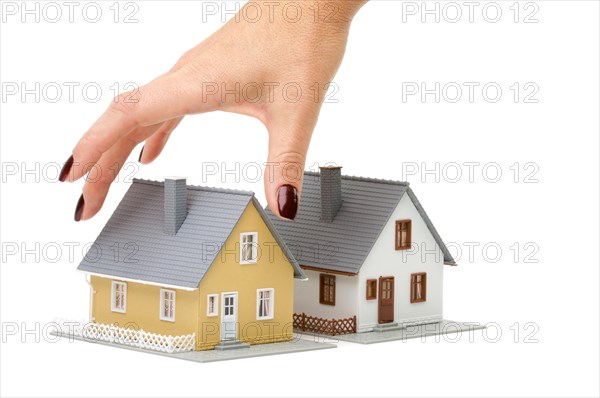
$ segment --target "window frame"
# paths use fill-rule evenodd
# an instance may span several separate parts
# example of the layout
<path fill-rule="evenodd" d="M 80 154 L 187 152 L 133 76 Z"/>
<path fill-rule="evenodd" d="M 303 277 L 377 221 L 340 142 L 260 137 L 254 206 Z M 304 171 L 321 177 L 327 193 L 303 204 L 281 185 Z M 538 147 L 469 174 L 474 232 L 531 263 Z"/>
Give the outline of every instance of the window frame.
<path fill-rule="evenodd" d="M 426 302 L 427 284 L 427 272 L 420 272 L 418 273 L 412 273 L 410 281 L 410 303 Z M 421 298 L 419 299 L 415 298 L 415 291 L 416 287 L 419 282 L 416 280 L 418 276 L 421 276 Z"/>
<path fill-rule="evenodd" d="M 378 283 L 377 279 L 367 279 L 366 282 L 366 300 L 375 300 L 377 299 L 377 295 Z M 371 295 L 369 294 L 370 290 L 370 284 L 374 284 L 374 288 L 372 289 L 372 293 Z"/>
<path fill-rule="evenodd" d="M 219 306 L 218 308 L 219 302 L 219 294 L 208 294 L 207 297 L 207 310 L 206 315 L 207 317 L 218 316 L 219 314 Z M 210 298 L 214 298 L 214 305 L 213 310 L 211 313 L 210 308 Z"/>
<path fill-rule="evenodd" d="M 240 235 L 240 251 L 239 256 L 240 254 L 239 260 L 240 258 L 239 264 L 256 264 L 258 259 L 258 232 L 241 232 Z M 254 246 L 255 256 L 252 260 L 244 260 L 243 253 L 245 245 L 244 240 L 243 242 L 245 236 L 253 236 L 253 241 L 251 244 Z"/>
<path fill-rule="evenodd" d="M 159 310 L 160 320 L 166 321 L 175 322 L 176 314 L 176 291 L 169 289 L 164 289 L 160 288 Z M 164 294 L 168 292 L 173 294 L 172 303 L 172 317 L 165 316 L 163 311 L 165 307 L 164 308 L 164 303 L 166 300 Z"/>
<path fill-rule="evenodd" d="M 335 306 L 336 298 L 336 275 L 330 274 L 321 273 L 319 279 L 319 303 L 324 305 L 328 305 Z M 325 291 L 326 285 L 324 280 L 329 279 L 332 283 L 327 284 L 328 288 L 333 290 L 333 299 L 331 300 L 325 298 Z"/>
<path fill-rule="evenodd" d="M 396 220 L 395 227 L 395 250 L 407 250 L 411 248 L 412 240 L 412 219 L 403 219 L 401 220 Z M 407 243 L 403 246 L 401 243 L 400 225 L 405 224 L 407 225 L 407 240 L 406 238 Z"/>
<path fill-rule="evenodd" d="M 256 305 L 256 320 L 269 320 L 274 318 L 274 307 L 275 303 L 274 292 L 274 288 L 257 288 Z M 261 301 L 265 300 L 260 297 L 261 292 L 265 292 L 267 291 L 269 292 L 269 296 L 268 300 L 270 305 L 270 314 L 266 316 L 260 316 Z"/>
<path fill-rule="evenodd" d="M 113 280 L 111 284 L 111 312 L 126 313 L 127 299 L 127 283 L 122 281 L 115 281 Z M 116 287 L 118 285 L 123 285 L 122 309 L 117 307 L 116 306 L 116 292 L 117 294 Z"/>

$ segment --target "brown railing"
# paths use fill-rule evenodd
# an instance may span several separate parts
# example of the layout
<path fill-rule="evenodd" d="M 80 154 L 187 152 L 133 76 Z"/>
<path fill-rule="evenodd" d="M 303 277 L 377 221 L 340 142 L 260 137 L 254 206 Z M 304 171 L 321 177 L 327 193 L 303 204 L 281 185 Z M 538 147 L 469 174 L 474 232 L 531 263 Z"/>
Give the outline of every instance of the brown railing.
<path fill-rule="evenodd" d="M 293 314 L 293 324 L 295 329 L 303 331 L 329 335 L 336 335 L 352 333 L 356 333 L 356 316 L 340 319 L 327 319 L 306 315 L 305 313 L 297 314 Z"/>

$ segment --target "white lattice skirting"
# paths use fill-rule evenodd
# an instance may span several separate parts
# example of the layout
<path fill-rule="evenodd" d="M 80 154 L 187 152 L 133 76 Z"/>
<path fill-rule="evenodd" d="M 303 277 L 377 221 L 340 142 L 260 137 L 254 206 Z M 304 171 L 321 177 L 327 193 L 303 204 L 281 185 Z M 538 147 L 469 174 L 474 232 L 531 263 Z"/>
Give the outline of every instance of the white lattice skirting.
<path fill-rule="evenodd" d="M 54 322 L 59 326 L 57 332 L 66 337 L 73 336 L 92 341 L 99 341 L 115 343 L 130 346 L 157 351 L 171 353 L 195 350 L 195 333 L 184 335 L 174 336 L 151 333 L 140 329 L 130 328 L 124 328 L 113 325 L 86 322 L 82 321 L 78 322 L 74 321 L 58 320 Z"/>

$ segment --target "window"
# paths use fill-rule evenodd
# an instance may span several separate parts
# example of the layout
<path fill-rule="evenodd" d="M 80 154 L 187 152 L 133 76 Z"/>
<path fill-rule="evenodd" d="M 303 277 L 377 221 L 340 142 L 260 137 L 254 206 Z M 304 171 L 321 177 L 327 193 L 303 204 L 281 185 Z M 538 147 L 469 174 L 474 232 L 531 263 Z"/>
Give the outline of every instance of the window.
<path fill-rule="evenodd" d="M 273 319 L 274 313 L 274 289 L 271 288 L 267 289 L 257 289 L 257 320 Z"/>
<path fill-rule="evenodd" d="M 397 220 L 396 225 L 395 250 L 403 250 L 410 249 L 411 245 L 411 220 Z"/>
<path fill-rule="evenodd" d="M 336 279 L 335 275 L 320 274 L 320 294 L 319 303 L 327 305 L 335 305 L 335 295 Z"/>
<path fill-rule="evenodd" d="M 160 319 L 168 321 L 175 321 L 175 309 L 176 291 L 171 290 L 160 289 Z"/>
<path fill-rule="evenodd" d="M 257 261 L 258 237 L 258 233 L 254 232 L 249 233 L 240 233 L 240 264 L 249 264 L 256 263 Z"/>
<path fill-rule="evenodd" d="M 126 313 L 126 303 L 127 283 L 123 282 L 112 281 L 112 288 L 111 295 L 112 299 L 111 308 L 113 312 L 117 312 Z"/>
<path fill-rule="evenodd" d="M 377 280 L 375 279 L 370 279 L 366 281 L 366 299 L 368 300 L 372 300 L 377 298 Z"/>
<path fill-rule="evenodd" d="M 226 316 L 235 316 L 235 298 L 238 297 L 234 294 L 224 294 L 223 301 L 223 315 Z"/>
<path fill-rule="evenodd" d="M 218 294 L 211 294 L 207 295 L 207 316 L 217 316 L 218 314 Z"/>
<path fill-rule="evenodd" d="M 426 273 L 416 273 L 411 275 L 410 303 L 422 302 L 426 301 Z"/>

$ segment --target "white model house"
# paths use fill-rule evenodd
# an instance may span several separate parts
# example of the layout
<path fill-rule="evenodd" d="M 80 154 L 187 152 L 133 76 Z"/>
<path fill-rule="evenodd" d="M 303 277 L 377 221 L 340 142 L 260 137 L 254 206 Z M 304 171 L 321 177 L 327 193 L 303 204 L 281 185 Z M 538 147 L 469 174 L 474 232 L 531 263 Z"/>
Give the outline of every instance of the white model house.
<path fill-rule="evenodd" d="M 385 330 L 417 324 L 442 322 L 443 300 L 443 264 L 455 265 L 453 259 L 408 183 L 357 177 L 342 176 L 340 167 L 321 168 L 320 173 L 306 172 L 297 217 L 293 222 L 281 220 L 267 210 L 269 216 L 309 280 L 295 282 L 294 307 L 294 326 L 301 330 L 330 334 L 337 334 Z"/>

